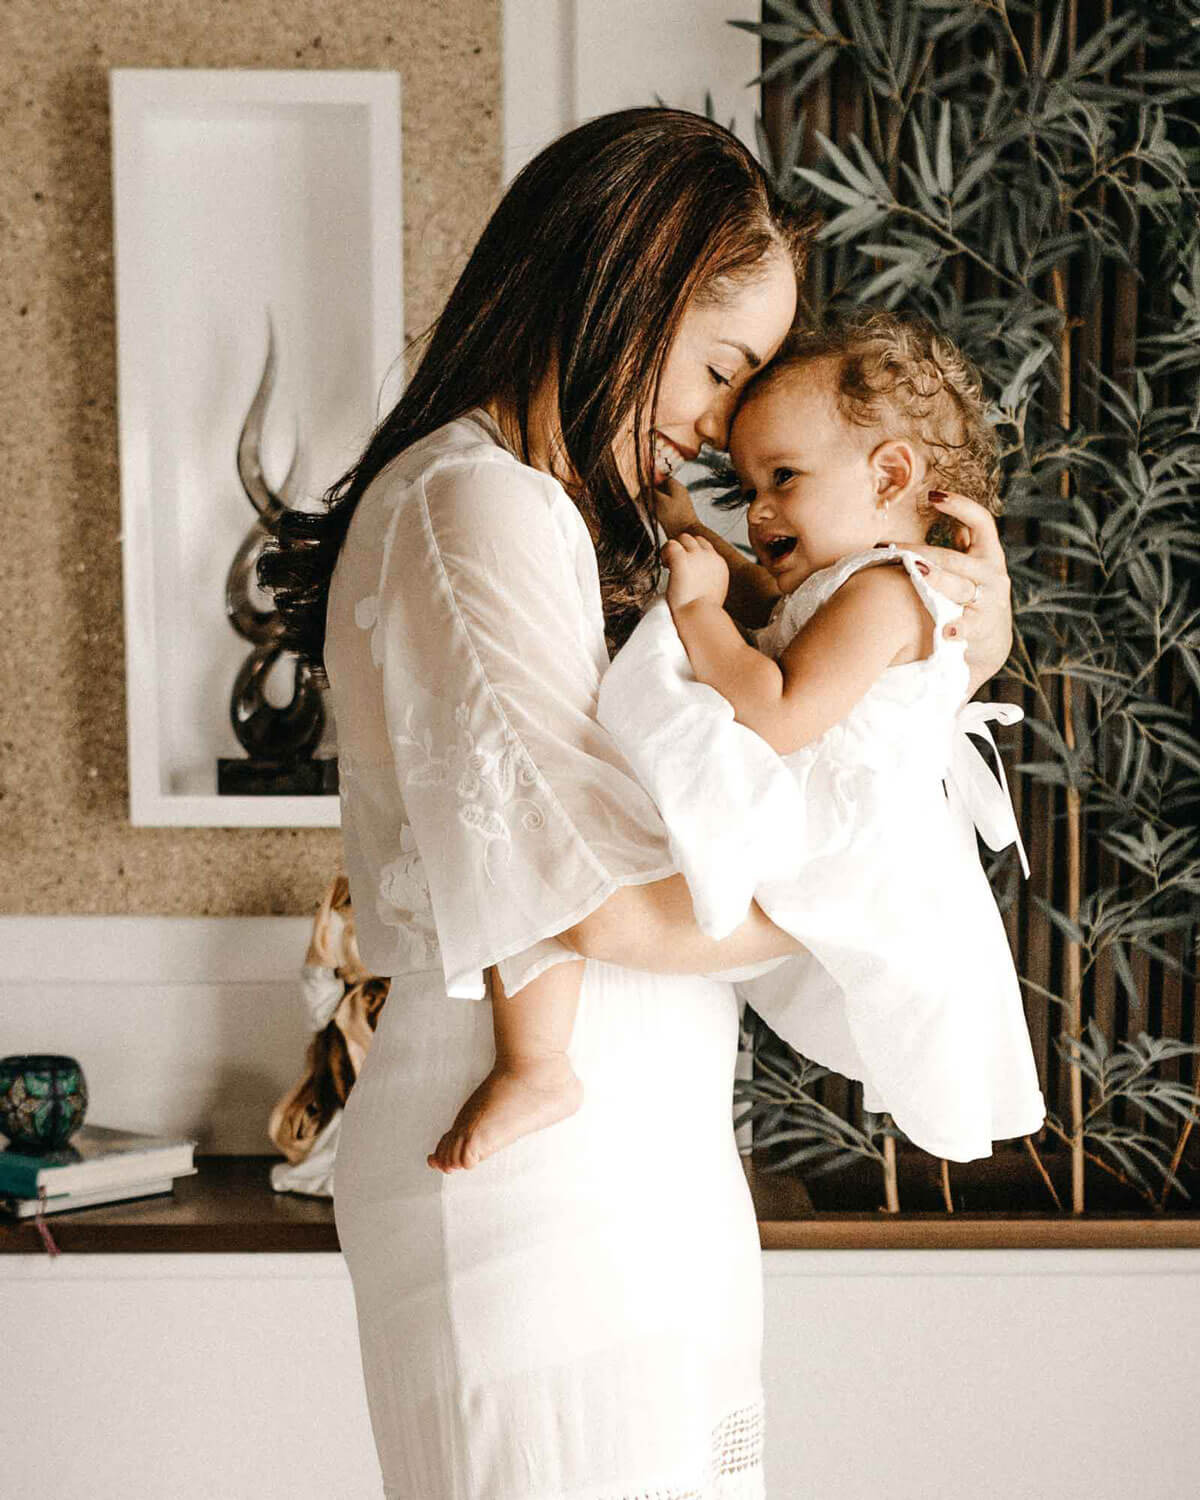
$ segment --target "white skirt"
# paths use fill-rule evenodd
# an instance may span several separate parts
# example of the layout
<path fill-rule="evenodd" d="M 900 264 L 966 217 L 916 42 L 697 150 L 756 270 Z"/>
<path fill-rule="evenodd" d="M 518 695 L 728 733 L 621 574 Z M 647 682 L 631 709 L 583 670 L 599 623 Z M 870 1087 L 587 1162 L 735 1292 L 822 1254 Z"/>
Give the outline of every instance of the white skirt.
<path fill-rule="evenodd" d="M 388 1500 L 763 1500 L 762 1264 L 756 1217 L 733 1134 L 732 1091 L 738 1039 L 737 1001 L 730 983 L 692 976 L 660 976 L 587 961 L 569 1054 L 585 1091 L 576 1115 L 517 1141 L 471 1170 L 442 1174 L 424 1159 L 495 1060 L 490 1005 L 446 998 L 440 973 L 397 976 L 343 1118 L 335 1169 L 334 1216 L 354 1287 L 368 1406 Z"/>

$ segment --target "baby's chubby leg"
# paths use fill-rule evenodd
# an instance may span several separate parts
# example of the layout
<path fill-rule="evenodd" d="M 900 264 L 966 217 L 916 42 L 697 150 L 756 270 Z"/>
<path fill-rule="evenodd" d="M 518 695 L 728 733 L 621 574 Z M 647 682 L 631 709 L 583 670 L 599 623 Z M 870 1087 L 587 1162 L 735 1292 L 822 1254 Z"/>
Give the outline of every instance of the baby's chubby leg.
<path fill-rule="evenodd" d="M 496 1065 L 464 1103 L 450 1128 L 427 1159 L 429 1165 L 446 1172 L 474 1166 L 519 1137 L 547 1127 L 576 1112 L 582 1103 L 583 1087 L 565 1054 L 574 1025 L 584 965 L 582 960 L 554 965 L 512 997 L 505 995 L 495 971 L 489 971 L 489 991 L 492 1002 L 496 1052 Z"/>

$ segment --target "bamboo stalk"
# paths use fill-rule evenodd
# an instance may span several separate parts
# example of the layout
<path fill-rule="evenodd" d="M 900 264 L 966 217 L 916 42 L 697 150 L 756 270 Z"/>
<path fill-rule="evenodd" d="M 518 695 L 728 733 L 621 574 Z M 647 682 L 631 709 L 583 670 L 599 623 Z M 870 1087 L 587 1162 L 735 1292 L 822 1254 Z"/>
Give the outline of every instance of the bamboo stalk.
<path fill-rule="evenodd" d="M 949 1175 L 949 1161 L 943 1157 L 940 1161 L 940 1176 L 943 1199 L 947 1212 L 952 1214 L 954 1210 Z"/>
<path fill-rule="evenodd" d="M 899 1212 L 899 1203 L 895 1137 L 889 1134 L 884 1137 L 883 1146 L 883 1169 L 886 1212 Z"/>
<path fill-rule="evenodd" d="M 1026 1135 L 1023 1140 L 1051 1196 L 1056 1208 L 1061 1211 L 1062 1207 L 1061 1201 L 1037 1150 L 1031 1137 Z"/>
<path fill-rule="evenodd" d="M 1082 844 L 1081 800 L 1077 786 L 1066 787 L 1066 877 L 1065 914 L 1072 924 L 1078 921 L 1081 898 Z M 1069 1065 L 1072 1169 L 1072 1211 L 1084 1212 L 1084 1179 L 1082 1070 L 1074 1047 Z M 1061 266 L 1055 266 L 1051 273 L 1053 299 L 1062 319 L 1059 344 L 1060 371 L 1059 420 L 1064 430 L 1070 429 L 1072 410 L 1071 335 L 1065 280 Z M 1066 938 L 1064 995 L 1068 1003 L 1068 1041 L 1076 1041 L 1082 1038 L 1082 969 L 1080 944 Z M 1070 752 L 1077 748 L 1073 716 L 1073 684 L 1070 675 L 1063 674 L 1061 692 L 1063 740 Z M 1065 468 L 1059 479 L 1060 496 L 1065 500 L 1070 498 L 1070 477 Z M 1065 582 L 1069 571 L 1065 558 L 1060 562 L 1060 575 Z"/>
<path fill-rule="evenodd" d="M 1194 1122 L 1190 1119 L 1185 1121 L 1180 1131 L 1170 1165 L 1170 1174 L 1175 1175 L 1183 1156 Z M 1164 1182 L 1159 1204 L 1160 1208 L 1164 1207 L 1171 1187 L 1170 1176 Z M 1193 1097 L 1200 1108 L 1200 1069 L 1197 1069 L 1196 1079 L 1193 1089 Z"/>

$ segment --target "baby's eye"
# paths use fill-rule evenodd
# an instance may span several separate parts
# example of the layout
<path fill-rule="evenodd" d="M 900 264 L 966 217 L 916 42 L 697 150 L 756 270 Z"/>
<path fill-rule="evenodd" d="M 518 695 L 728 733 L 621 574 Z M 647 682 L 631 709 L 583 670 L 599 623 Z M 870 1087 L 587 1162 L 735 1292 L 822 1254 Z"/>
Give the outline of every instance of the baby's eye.
<path fill-rule="evenodd" d="M 773 470 L 773 482 L 777 487 L 787 483 L 791 478 L 795 476 L 796 471 L 787 467 L 778 467 Z"/>
<path fill-rule="evenodd" d="M 710 366 L 709 373 L 714 382 L 723 387 L 731 385 L 730 379 L 723 375 L 718 371 Z"/>

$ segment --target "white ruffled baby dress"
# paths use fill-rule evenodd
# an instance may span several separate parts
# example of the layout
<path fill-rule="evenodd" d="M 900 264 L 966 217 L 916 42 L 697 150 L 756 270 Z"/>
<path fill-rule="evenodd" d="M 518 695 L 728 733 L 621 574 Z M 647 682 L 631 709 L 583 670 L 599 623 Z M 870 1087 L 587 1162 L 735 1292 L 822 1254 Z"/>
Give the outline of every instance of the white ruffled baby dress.
<path fill-rule="evenodd" d="M 894 546 L 851 555 L 812 575 L 780 602 L 755 644 L 776 659 L 812 615 L 854 573 L 867 566 L 902 563 L 936 624 L 930 657 L 887 668 L 845 717 L 812 743 L 783 758 L 735 719 L 729 702 L 696 679 L 664 599 L 651 606 L 601 681 L 598 715 L 661 810 L 702 931 L 720 938 L 742 923 L 752 900 L 807 946 L 805 955 L 745 971 L 739 987 L 752 1008 L 797 1052 L 864 1084 L 864 1107 L 887 1112 L 911 1141 L 933 1154 L 960 1162 L 991 1155 L 993 1141 L 1035 1132 L 1046 1117 L 1018 982 L 1003 922 L 979 858 L 976 830 L 994 850 L 1015 842 L 1026 874 L 1028 869 L 989 722 L 1014 723 L 1024 715 L 1016 704 L 963 703 L 969 685 L 964 643 L 941 634 L 962 609 L 926 584 L 913 553 Z M 968 735 L 983 737 L 996 755 L 999 783 Z"/>

